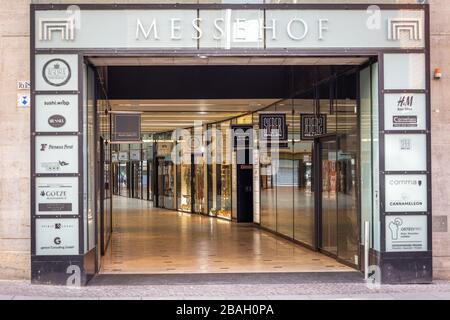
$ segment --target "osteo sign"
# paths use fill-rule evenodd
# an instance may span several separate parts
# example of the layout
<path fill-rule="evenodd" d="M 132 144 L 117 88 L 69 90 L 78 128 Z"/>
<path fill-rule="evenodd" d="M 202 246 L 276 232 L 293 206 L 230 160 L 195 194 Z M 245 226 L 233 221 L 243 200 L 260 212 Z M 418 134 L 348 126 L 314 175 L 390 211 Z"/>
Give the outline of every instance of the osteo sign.
<path fill-rule="evenodd" d="M 62 10 L 36 10 L 35 35 L 36 49 L 45 48 L 115 48 L 219 48 L 223 49 L 236 48 L 349 48 L 354 47 L 421 48 L 425 47 L 424 36 L 424 11 L 419 9 L 413 10 L 382 10 L 378 12 L 371 10 L 341 10 L 259 9 L 233 10 L 229 9 L 211 10 L 207 9 L 193 10 L 189 9 L 133 10 L 81 10 L 75 17 Z M 61 24 L 54 28 L 55 21 Z"/>

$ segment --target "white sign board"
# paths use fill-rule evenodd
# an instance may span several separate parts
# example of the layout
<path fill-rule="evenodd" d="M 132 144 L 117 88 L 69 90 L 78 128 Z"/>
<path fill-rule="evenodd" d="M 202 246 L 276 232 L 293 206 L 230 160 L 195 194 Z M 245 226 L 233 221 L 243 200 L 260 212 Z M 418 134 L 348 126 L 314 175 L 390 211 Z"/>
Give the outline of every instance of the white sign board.
<path fill-rule="evenodd" d="M 36 215 L 79 215 L 78 206 L 78 178 L 72 177 L 40 177 L 36 179 Z"/>
<path fill-rule="evenodd" d="M 425 94 L 400 94 L 385 94 L 385 130 L 426 130 L 426 98 Z"/>
<path fill-rule="evenodd" d="M 423 215 L 424 216 L 386 216 L 386 252 L 416 252 L 427 251 L 428 247 L 427 234 L 427 216 Z"/>
<path fill-rule="evenodd" d="M 78 132 L 78 95 L 36 95 L 35 107 L 36 109 L 36 132 Z"/>
<path fill-rule="evenodd" d="M 58 255 L 79 255 L 79 223 L 78 219 L 36 219 L 36 254 L 41 256 Z"/>
<path fill-rule="evenodd" d="M 127 161 L 129 160 L 129 156 L 128 152 L 119 152 L 118 155 L 118 160 L 121 161 Z"/>
<path fill-rule="evenodd" d="M 188 48 L 192 49 L 213 48 L 300 48 L 304 49 L 321 48 L 423 48 L 425 44 L 425 17 L 424 10 L 386 10 L 346 9 L 328 10 L 324 9 L 280 10 L 247 9 L 199 10 L 191 9 L 125 10 L 81 10 L 77 16 L 62 10 L 37 10 L 35 22 L 35 44 L 37 49 L 52 48 L 82 48 L 86 49 L 99 48 L 127 49 L 138 48 Z M 55 20 L 62 24 L 54 28 Z"/>
<path fill-rule="evenodd" d="M 426 134 L 385 134 L 385 171 L 427 171 L 427 149 Z"/>
<path fill-rule="evenodd" d="M 428 208 L 427 205 L 427 175 L 386 175 L 385 186 L 385 212 L 426 212 Z"/>
<path fill-rule="evenodd" d="M 390 53 L 388 54 L 384 54 L 384 88 L 387 90 L 425 90 L 426 86 L 426 59 L 425 54 L 419 53 L 406 54 L 398 53 Z"/>
<path fill-rule="evenodd" d="M 131 150 L 130 153 L 130 160 L 135 161 L 140 161 L 141 159 L 141 151 L 139 150 Z"/>
<path fill-rule="evenodd" d="M 36 136 L 36 173 L 41 174 L 78 174 L 78 136 Z"/>
<path fill-rule="evenodd" d="M 36 89 L 38 91 L 78 91 L 78 55 L 35 55 Z"/>

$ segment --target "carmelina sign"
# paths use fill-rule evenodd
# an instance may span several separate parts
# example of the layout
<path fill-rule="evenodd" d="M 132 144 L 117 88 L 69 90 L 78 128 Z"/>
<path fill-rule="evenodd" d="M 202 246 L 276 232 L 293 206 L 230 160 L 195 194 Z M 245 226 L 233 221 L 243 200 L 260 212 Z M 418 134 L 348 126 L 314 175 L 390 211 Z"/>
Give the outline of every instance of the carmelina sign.
<path fill-rule="evenodd" d="M 424 11 L 420 9 L 414 10 L 382 10 L 376 13 L 369 10 L 353 9 L 342 10 L 282 9 L 179 9 L 139 10 L 96 10 L 82 9 L 76 21 L 63 10 L 36 10 L 35 43 L 37 49 L 52 48 L 80 48 L 84 49 L 97 48 L 187 48 L 193 49 L 212 48 L 340 48 L 364 47 L 385 48 L 423 48 L 425 44 Z M 56 19 L 60 22 L 68 21 L 59 28 L 48 28 L 49 23 L 53 23 Z M 376 14 L 377 24 L 370 23 Z"/>

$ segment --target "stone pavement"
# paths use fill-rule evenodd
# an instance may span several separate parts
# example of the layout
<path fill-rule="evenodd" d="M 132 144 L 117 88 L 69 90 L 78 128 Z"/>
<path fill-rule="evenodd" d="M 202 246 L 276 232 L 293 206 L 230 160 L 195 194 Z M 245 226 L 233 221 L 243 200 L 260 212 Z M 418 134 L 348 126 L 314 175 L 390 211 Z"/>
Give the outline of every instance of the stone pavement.
<path fill-rule="evenodd" d="M 130 275 L 110 276 L 102 275 L 95 278 L 87 287 L 77 288 L 33 285 L 26 281 L 0 281 L 0 300 L 69 300 L 73 299 L 92 300 L 118 299 L 149 300 L 256 300 L 313 300 L 336 299 L 388 300 L 401 299 L 409 300 L 414 299 L 450 300 L 450 282 L 444 281 L 436 281 L 432 284 L 426 285 L 384 285 L 378 288 L 369 288 L 362 279 L 360 274 L 356 272 L 344 273 L 313 273 L 291 274 L 287 273 L 271 274 L 250 274 L 166 275 Z"/>

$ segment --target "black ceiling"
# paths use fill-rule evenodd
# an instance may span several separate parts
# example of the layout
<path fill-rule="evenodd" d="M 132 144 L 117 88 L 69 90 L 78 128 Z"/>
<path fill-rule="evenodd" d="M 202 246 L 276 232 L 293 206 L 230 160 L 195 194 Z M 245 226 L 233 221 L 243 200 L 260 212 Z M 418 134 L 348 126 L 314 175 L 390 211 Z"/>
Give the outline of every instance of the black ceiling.
<path fill-rule="evenodd" d="M 257 99 L 286 98 L 292 96 L 293 92 L 305 92 L 313 87 L 313 83 L 349 69 L 349 66 L 160 66 L 156 67 L 142 66 L 129 66 L 125 67 L 108 67 L 107 90 L 109 99 Z M 354 74 L 342 81 L 339 87 L 340 95 L 353 99 L 356 94 L 356 78 Z M 325 96 L 329 90 L 322 90 Z"/>

